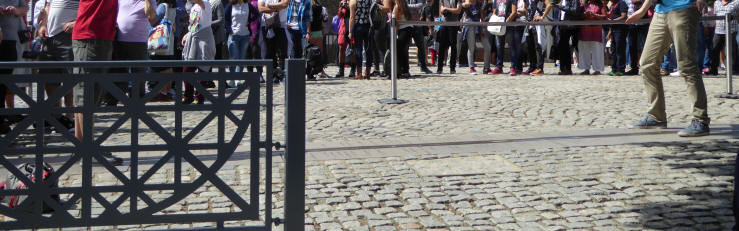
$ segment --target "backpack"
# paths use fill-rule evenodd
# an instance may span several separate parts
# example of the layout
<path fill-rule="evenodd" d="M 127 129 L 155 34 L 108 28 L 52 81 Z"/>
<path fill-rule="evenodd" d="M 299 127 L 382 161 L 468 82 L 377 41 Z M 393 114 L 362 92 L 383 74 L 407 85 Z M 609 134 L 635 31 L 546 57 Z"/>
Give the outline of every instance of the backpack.
<path fill-rule="evenodd" d="M 26 184 L 14 175 L 10 174 L 6 181 L 0 182 L 0 190 L 9 190 L 18 189 L 18 190 L 26 188 Z M 29 196 L 25 195 L 11 195 L 9 196 L 0 196 L 0 202 L 12 209 L 16 208 Z M 33 181 L 36 181 L 34 174 L 36 170 L 35 164 L 28 163 L 24 163 L 17 166 L 17 169 L 24 173 L 24 175 Z M 42 179 L 45 183 L 50 176 L 54 174 L 54 170 L 52 166 L 44 162 L 43 165 Z M 45 202 L 43 202 L 42 211 L 44 213 L 49 213 L 55 211 Z M 35 205 L 31 202 L 27 207 L 21 208 L 27 212 L 33 212 Z M 60 202 L 60 198 L 58 194 L 51 195 L 51 199 L 57 202 Z M 53 189 L 58 187 L 58 182 L 54 181 L 49 184 L 49 187 Z"/>
<path fill-rule="evenodd" d="M 321 53 L 320 48 L 313 44 L 309 44 L 305 49 L 304 52 L 306 59 L 307 63 L 306 70 L 307 75 L 311 76 L 320 73 L 323 68 Z"/>
<path fill-rule="evenodd" d="M 371 29 L 376 30 L 384 30 L 387 26 L 387 19 L 386 15 L 376 2 L 373 2 L 370 8 L 370 25 Z"/>

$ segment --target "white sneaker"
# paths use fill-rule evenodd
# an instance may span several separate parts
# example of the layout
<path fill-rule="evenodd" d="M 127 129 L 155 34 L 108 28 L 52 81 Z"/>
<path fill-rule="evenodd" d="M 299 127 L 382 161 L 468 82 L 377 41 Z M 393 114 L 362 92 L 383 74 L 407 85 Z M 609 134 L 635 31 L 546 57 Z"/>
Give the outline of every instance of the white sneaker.
<path fill-rule="evenodd" d="M 234 80 L 227 80 L 227 86 L 231 88 L 232 88 L 236 87 L 236 83 L 235 85 Z"/>
<path fill-rule="evenodd" d="M 678 77 L 680 76 L 680 72 L 678 71 L 677 71 L 670 73 L 669 76 L 674 77 Z"/>

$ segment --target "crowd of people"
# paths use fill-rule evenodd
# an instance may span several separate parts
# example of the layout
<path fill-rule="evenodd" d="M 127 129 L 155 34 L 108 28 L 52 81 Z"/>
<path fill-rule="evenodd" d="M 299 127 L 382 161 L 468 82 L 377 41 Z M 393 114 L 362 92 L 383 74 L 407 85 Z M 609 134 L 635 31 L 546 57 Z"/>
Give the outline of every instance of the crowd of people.
<path fill-rule="evenodd" d="M 581 71 L 574 74 L 591 75 L 606 74 L 606 61 L 610 61 L 610 76 L 639 75 L 639 61 L 650 24 L 623 25 L 553 26 L 531 25 L 499 28 L 475 26 L 438 26 L 432 27 L 403 25 L 399 26 L 397 40 L 400 76 L 405 77 L 409 76 L 407 64 L 409 47 L 411 38 L 417 48 L 419 71 L 432 74 L 428 68 L 426 52 L 431 56 L 431 64 L 437 66 L 436 73 L 443 73 L 445 67 L 449 68 L 449 73 L 456 74 L 456 67 L 469 67 L 469 74 L 478 74 L 476 62 L 478 44 L 482 45 L 483 74 L 542 75 L 545 59 L 554 60 L 560 70 L 558 74 L 571 75 L 573 60 Z M 401 1 L 397 0 L 342 0 L 333 27 L 337 28 L 339 49 L 338 56 L 339 71 L 336 77 L 343 77 L 345 65 L 351 68 L 349 76 L 360 79 L 375 75 L 386 76 L 389 70 L 389 35 L 387 22 L 394 14 L 397 21 L 480 22 L 590 21 L 599 20 L 623 21 L 642 6 L 643 0 L 582 0 L 553 2 L 548 0 L 419 0 Z M 724 22 L 716 20 L 700 22 L 697 56 L 702 62 L 701 69 L 704 74 L 716 75 L 718 66 L 723 67 L 723 57 L 728 54 L 736 56 L 737 52 L 724 52 L 725 31 Z M 717 0 L 701 11 L 701 16 L 720 16 L 737 11 L 738 1 Z M 674 47 L 665 55 L 661 75 L 677 75 Z M 654 6 L 650 6 L 646 18 L 650 18 L 654 13 Z M 733 21 L 730 30 L 735 31 L 738 25 Z M 509 71 L 504 68 L 504 61 L 510 62 Z M 346 52 L 346 48 L 354 48 L 356 52 Z M 354 70 L 361 69 L 362 63 L 365 68 L 364 72 Z M 739 39 L 734 32 L 730 37 Z M 395 8 L 387 7 L 395 5 L 404 6 Z"/>
<path fill-rule="evenodd" d="M 512 22 L 602 20 L 622 21 L 644 7 L 644 17 L 655 15 L 653 6 L 642 7 L 643 0 L 476 0 L 341 0 L 333 20 L 318 0 L 32 0 L 0 0 L 0 61 L 13 61 L 24 59 L 47 61 L 146 60 L 272 59 L 275 67 L 284 68 L 285 58 L 319 59 L 316 75 L 328 78 L 323 68 L 328 63 L 327 34 L 336 34 L 338 72 L 333 77 L 344 77 L 346 67 L 350 68 L 348 78 L 367 79 L 374 76 L 387 77 L 390 70 L 390 18 L 400 21 L 475 22 Z M 482 74 L 505 74 L 504 61 L 510 62 L 508 75 L 543 75 L 545 59 L 554 60 L 562 75 L 571 75 L 573 60 L 583 75 L 605 73 L 606 55 L 611 61 L 610 76 L 639 75 L 639 62 L 650 24 L 633 25 L 543 26 L 419 26 L 400 24 L 397 29 L 398 70 L 401 78 L 410 76 L 409 47 L 413 41 L 420 71 L 430 74 L 429 65 L 436 65 L 436 73 L 456 73 L 457 67 L 469 67 L 469 74 L 477 74 L 478 43 L 482 46 Z M 733 20 L 729 26 L 720 20 L 699 23 L 696 55 L 704 74 L 717 74 L 725 55 L 737 55 L 735 43 L 731 52 L 724 52 L 726 37 L 736 38 L 737 23 Z M 167 67 L 146 68 L 80 69 L 81 73 L 208 72 L 212 68 L 201 66 L 179 68 Z M 203 104 L 204 98 L 191 83 L 185 83 L 183 99 L 173 99 L 172 83 L 167 83 L 153 100 L 158 101 L 180 100 L 185 104 Z M 699 13 L 705 16 L 720 16 L 737 11 L 738 0 L 717 0 Z M 81 115 L 58 115 L 58 121 L 68 128 L 75 128 L 75 135 L 81 139 Z M 664 58 L 660 74 L 667 75 L 677 68 L 674 45 Z M 64 106 L 83 105 L 81 83 L 63 99 Z M 113 105 L 118 103 L 116 98 L 100 90 L 96 90 L 98 104 Z M 7 133 L 10 123 L 18 122 L 23 116 L 6 116 L 0 119 L 0 133 Z M 0 107 L 13 107 L 13 93 L 0 84 L 0 96 L 6 96 Z M 230 72 L 262 72 L 262 68 L 236 66 L 228 68 Z M 42 69 L 38 73 L 72 73 L 72 68 Z M 129 94 L 141 94 L 145 92 L 131 92 L 130 83 L 122 82 L 116 85 Z M 60 83 L 47 83 L 43 88 L 50 94 L 60 87 Z M 0 74 L 9 74 L 20 70 L 0 69 Z M 229 80 L 228 87 L 235 87 L 244 83 Z M 307 50 L 312 47 L 320 51 L 318 56 Z M 213 82 L 201 81 L 197 83 L 208 87 Z M 159 83 L 150 82 L 149 90 Z M 725 32 L 727 25 L 731 30 L 730 35 Z"/>

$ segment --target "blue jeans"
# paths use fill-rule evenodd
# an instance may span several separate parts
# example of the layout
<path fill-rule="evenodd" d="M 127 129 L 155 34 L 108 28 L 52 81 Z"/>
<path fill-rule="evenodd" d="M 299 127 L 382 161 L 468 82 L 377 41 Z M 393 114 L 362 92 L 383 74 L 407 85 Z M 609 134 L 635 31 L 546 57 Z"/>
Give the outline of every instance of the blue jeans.
<path fill-rule="evenodd" d="M 370 51 L 369 47 L 370 43 L 369 40 L 370 40 L 369 36 L 370 24 L 355 24 L 353 30 L 354 47 L 355 51 L 355 57 L 358 64 L 357 66 L 361 68 L 363 60 L 363 55 L 365 50 Z M 371 59 L 367 59 L 367 61 L 364 66 L 367 67 L 372 67 Z"/>
<path fill-rule="evenodd" d="M 710 52 L 712 48 L 713 44 L 714 28 L 709 28 L 707 29 L 709 33 L 704 33 L 704 26 L 701 22 L 699 25 L 698 32 L 697 59 L 699 63 L 699 69 L 710 68 Z"/>
<path fill-rule="evenodd" d="M 229 36 L 227 43 L 228 48 L 231 59 L 237 59 L 235 60 L 245 59 L 249 42 L 250 36 L 245 36 L 233 34 Z M 230 72 L 243 72 L 243 66 L 238 66 L 234 67 L 229 67 Z"/>
<path fill-rule="evenodd" d="M 497 50 L 498 52 L 496 62 L 496 67 L 502 70 L 503 66 L 503 61 L 506 39 L 508 43 L 510 50 L 511 67 L 519 73 L 522 71 L 522 64 L 520 58 L 521 48 L 521 44 L 524 28 L 523 26 L 510 26 L 506 28 L 506 32 L 505 36 L 497 36 Z"/>
<path fill-rule="evenodd" d="M 673 45 L 664 56 L 662 66 L 661 64 L 661 69 L 666 70 L 669 72 L 671 72 L 675 69 L 677 68 L 677 64 L 674 45 Z"/>

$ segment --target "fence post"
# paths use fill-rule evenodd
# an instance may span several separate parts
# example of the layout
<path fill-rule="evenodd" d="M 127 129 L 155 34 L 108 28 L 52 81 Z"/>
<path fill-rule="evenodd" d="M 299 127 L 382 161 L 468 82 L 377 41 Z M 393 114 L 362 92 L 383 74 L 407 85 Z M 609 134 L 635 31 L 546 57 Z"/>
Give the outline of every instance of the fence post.
<path fill-rule="evenodd" d="M 284 204 L 285 222 L 284 230 L 304 230 L 305 216 L 305 111 L 305 100 L 306 88 L 305 90 L 306 62 L 302 59 L 288 59 L 286 62 L 287 74 L 285 87 L 286 103 L 286 108 L 285 112 L 286 122 L 285 128 L 287 132 L 286 139 L 287 145 L 285 149 L 286 155 L 286 163 L 285 170 L 286 174 L 285 185 L 285 200 Z M 271 187 L 271 185 L 267 185 L 264 187 Z M 264 195 L 269 197 L 272 195 Z"/>
<path fill-rule="evenodd" d="M 717 98 L 724 98 L 739 99 L 739 95 L 733 93 L 733 79 L 732 81 L 733 75 L 733 66 L 732 64 L 734 61 L 732 56 L 735 54 L 728 54 L 731 53 L 733 44 L 735 43 L 735 38 L 731 36 L 731 28 L 732 24 L 731 23 L 732 13 L 727 13 L 724 18 L 725 22 L 726 51 L 728 51 L 726 56 L 726 76 L 727 92 L 725 93 L 716 95 Z"/>
<path fill-rule="evenodd" d="M 390 45 L 391 67 L 391 91 L 392 91 L 390 99 L 378 99 L 379 102 L 385 104 L 402 104 L 408 101 L 398 99 L 397 92 L 397 77 L 398 73 L 397 42 L 397 35 L 398 31 L 396 26 L 397 24 L 394 13 L 392 15 L 390 26 L 391 26 L 390 35 Z"/>

